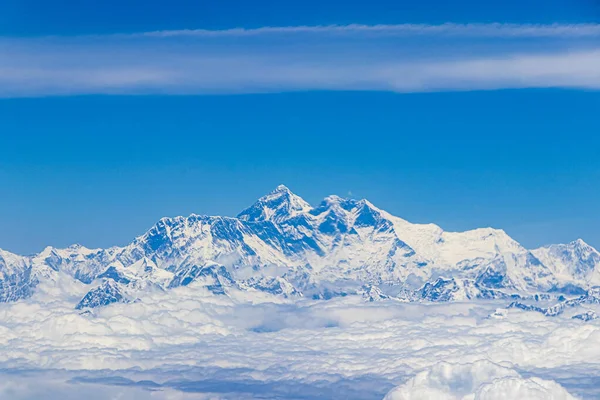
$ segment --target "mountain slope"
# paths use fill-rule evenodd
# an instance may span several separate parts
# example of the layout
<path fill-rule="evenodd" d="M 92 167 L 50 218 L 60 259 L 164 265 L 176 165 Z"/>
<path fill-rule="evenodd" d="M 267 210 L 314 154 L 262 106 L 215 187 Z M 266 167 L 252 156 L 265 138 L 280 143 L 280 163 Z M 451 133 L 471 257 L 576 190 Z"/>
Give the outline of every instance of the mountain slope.
<path fill-rule="evenodd" d="M 580 239 L 567 244 L 551 245 L 533 250 L 532 253 L 558 277 L 562 281 L 568 281 L 574 284 L 584 286 L 595 286 L 600 285 L 600 253 L 582 240 Z"/>
<path fill-rule="evenodd" d="M 13 301 L 31 296 L 40 280 L 51 279 L 58 270 L 91 287 L 87 300 L 79 304 L 100 305 L 141 297 L 146 290 L 168 290 L 195 282 L 216 295 L 226 295 L 232 290 L 258 291 L 291 299 L 303 296 L 320 298 L 357 293 L 380 293 L 379 287 L 395 287 L 414 292 L 410 297 L 424 300 L 502 297 L 502 293 L 548 291 L 571 286 L 587 289 L 600 283 L 599 269 L 600 253 L 582 241 L 528 251 L 500 229 L 485 228 L 462 232 L 447 232 L 433 224 L 414 224 L 383 211 L 366 200 L 356 200 L 330 196 L 314 207 L 281 185 L 233 218 L 192 214 L 187 217 L 162 218 L 153 227 L 126 246 L 92 250 L 76 244 L 65 249 L 46 248 L 37 255 L 26 257 L 0 251 L 0 301 Z M 386 298 L 385 293 L 368 298 Z"/>

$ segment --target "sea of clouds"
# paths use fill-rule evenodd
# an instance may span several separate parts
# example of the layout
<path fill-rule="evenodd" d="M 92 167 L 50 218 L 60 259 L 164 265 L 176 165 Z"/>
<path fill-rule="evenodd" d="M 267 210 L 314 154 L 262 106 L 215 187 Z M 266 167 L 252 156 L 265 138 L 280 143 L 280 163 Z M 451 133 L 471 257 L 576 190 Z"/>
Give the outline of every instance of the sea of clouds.
<path fill-rule="evenodd" d="M 40 289 L 30 300 L 0 305 L 0 399 L 220 399 L 224 398 L 305 399 L 340 398 L 401 400 L 430 399 L 593 399 L 600 395 L 600 322 L 573 320 L 565 315 L 551 317 L 515 309 L 495 311 L 507 305 L 500 302 L 480 302 L 426 305 L 388 300 L 370 303 L 359 297 L 352 296 L 325 301 L 304 300 L 291 302 L 267 296 L 260 298 L 241 292 L 225 296 L 215 296 L 194 285 L 150 294 L 133 304 L 117 304 L 83 313 L 73 309 L 86 287 L 65 279 Z"/>

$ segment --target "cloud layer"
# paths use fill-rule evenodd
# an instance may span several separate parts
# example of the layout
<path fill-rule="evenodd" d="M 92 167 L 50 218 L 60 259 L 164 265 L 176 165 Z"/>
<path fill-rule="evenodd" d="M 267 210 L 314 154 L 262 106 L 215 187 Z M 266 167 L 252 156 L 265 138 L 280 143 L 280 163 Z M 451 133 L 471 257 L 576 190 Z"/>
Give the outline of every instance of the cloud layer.
<path fill-rule="evenodd" d="M 102 385 L 112 392 L 135 392 L 145 400 L 150 390 L 155 399 L 178 394 L 214 398 L 333 398 L 382 399 L 391 389 L 390 399 L 414 398 L 415 391 L 442 393 L 449 399 L 498 399 L 511 393 L 520 398 L 551 398 L 568 400 L 572 394 L 585 399 L 598 397 L 600 389 L 593 379 L 600 373 L 600 324 L 596 321 L 584 322 L 564 316 L 550 318 L 537 313 L 513 309 L 494 314 L 495 309 L 506 305 L 492 302 L 430 305 L 389 301 L 367 303 L 361 298 L 350 297 L 323 301 L 302 301 L 293 304 L 273 297 L 250 300 L 244 292 L 232 292 L 232 298 L 216 296 L 193 284 L 164 293 L 155 293 L 134 304 L 117 304 L 82 314 L 75 310 L 77 288 L 71 288 L 72 297 L 61 298 L 57 287 L 46 287 L 28 301 L 0 305 L 0 372 L 7 374 L 4 390 L 23 390 L 31 380 L 44 382 L 57 393 L 64 389 Z"/>
<path fill-rule="evenodd" d="M 254 29 L 161 31 L 127 35 L 27 38 L 0 38 L 0 97 L 94 94 L 219 94 L 325 90 L 382 91 L 407 92 L 504 89 L 509 88 L 565 88 L 600 89 L 600 47 L 596 44 L 600 33 L 600 25 L 592 24 L 571 25 L 444 24 L 440 25 L 375 25 L 268 27 Z"/>

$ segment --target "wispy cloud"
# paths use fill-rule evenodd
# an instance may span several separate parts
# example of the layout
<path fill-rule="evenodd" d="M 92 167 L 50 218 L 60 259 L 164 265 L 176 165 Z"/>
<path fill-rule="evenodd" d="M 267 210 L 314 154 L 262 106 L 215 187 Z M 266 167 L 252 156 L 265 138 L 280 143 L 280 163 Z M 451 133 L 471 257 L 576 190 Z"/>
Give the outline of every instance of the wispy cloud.
<path fill-rule="evenodd" d="M 224 36 L 239 36 L 304 33 L 324 34 L 343 33 L 356 33 L 361 34 L 370 33 L 394 35 L 444 35 L 500 37 L 600 37 L 600 24 L 505 24 L 501 23 L 481 24 L 468 24 L 446 23 L 437 25 L 425 24 L 388 24 L 368 25 L 360 24 L 338 25 L 302 26 L 243 28 L 238 28 L 218 30 L 194 29 L 172 30 L 145 32 L 138 35 L 163 37 L 184 36 L 207 36 L 211 37 Z"/>
<path fill-rule="evenodd" d="M 356 90 L 408 92 L 500 89 L 509 88 L 567 88 L 600 89 L 600 47 L 597 43 L 600 25 L 590 24 L 575 25 L 446 24 L 442 25 L 373 25 L 274 27 L 215 31 L 199 30 L 165 31 L 123 35 L 29 38 L 0 38 L 0 97 L 44 96 L 83 94 L 181 94 L 250 93 L 319 90 Z"/>

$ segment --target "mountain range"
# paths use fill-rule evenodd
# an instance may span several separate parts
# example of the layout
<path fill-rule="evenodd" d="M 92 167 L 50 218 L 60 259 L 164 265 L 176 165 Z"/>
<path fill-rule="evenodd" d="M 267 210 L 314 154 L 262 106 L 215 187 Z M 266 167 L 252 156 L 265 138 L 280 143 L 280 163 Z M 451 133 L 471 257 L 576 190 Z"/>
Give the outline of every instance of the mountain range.
<path fill-rule="evenodd" d="M 18 301 L 32 296 L 41 283 L 56 281 L 60 275 L 77 281 L 90 288 L 74 307 L 84 309 L 107 305 L 114 302 L 143 301 L 144 294 L 154 290 L 167 291 L 182 286 L 192 286 L 224 297 L 234 291 L 271 295 L 289 299 L 305 297 L 320 299 L 359 294 L 372 301 L 387 298 L 409 301 L 442 301 L 496 298 L 522 298 L 537 293 L 582 295 L 600 284 L 600 252 L 581 240 L 528 250 L 500 229 L 484 228 L 461 232 L 447 232 L 435 224 L 414 224 L 390 214 L 367 201 L 330 196 L 314 207 L 282 185 L 234 217 L 206 216 L 193 214 L 187 217 L 162 218 L 146 232 L 125 246 L 91 250 L 77 244 L 63 249 L 48 247 L 33 256 L 23 256 L 0 250 L 0 302 Z"/>

